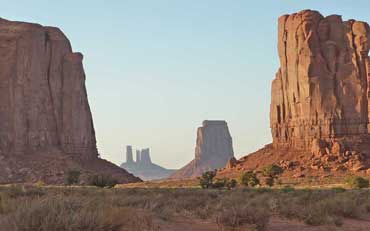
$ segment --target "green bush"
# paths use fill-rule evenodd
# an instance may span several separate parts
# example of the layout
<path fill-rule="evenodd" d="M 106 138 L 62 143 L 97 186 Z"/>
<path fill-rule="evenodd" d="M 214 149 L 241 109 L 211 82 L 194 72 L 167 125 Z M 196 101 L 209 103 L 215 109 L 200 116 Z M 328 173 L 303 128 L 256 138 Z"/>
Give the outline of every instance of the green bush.
<path fill-rule="evenodd" d="M 232 180 L 227 180 L 226 184 L 226 188 L 229 190 L 230 190 L 236 187 L 237 185 L 237 181 L 234 179 L 230 179 Z"/>
<path fill-rule="evenodd" d="M 369 180 L 359 176 L 347 176 L 345 179 L 345 183 L 349 185 L 352 188 L 360 189 L 361 188 L 369 188 Z"/>
<path fill-rule="evenodd" d="M 275 178 L 282 174 L 283 173 L 283 169 L 279 166 L 274 164 L 270 164 L 272 165 L 265 166 L 262 171 L 264 176 L 268 177 Z"/>
<path fill-rule="evenodd" d="M 332 190 L 337 193 L 341 193 L 346 191 L 346 189 L 341 187 L 333 187 Z"/>
<path fill-rule="evenodd" d="M 241 177 L 241 183 L 246 186 L 250 187 L 254 187 L 260 184 L 259 180 L 256 175 L 256 174 L 251 171 L 246 171 L 248 172 L 243 173 Z"/>
<path fill-rule="evenodd" d="M 272 187 L 274 184 L 274 178 L 272 177 L 268 177 L 264 179 L 264 182 L 267 186 Z"/>
<path fill-rule="evenodd" d="M 77 170 L 70 170 L 69 172 L 68 170 L 66 177 L 65 182 L 67 185 L 71 185 L 78 184 L 79 182 L 79 178 L 81 174 L 81 172 Z"/>
<path fill-rule="evenodd" d="M 199 180 L 200 185 L 203 189 L 210 188 L 211 188 L 213 183 L 213 179 L 216 175 L 216 172 L 214 171 L 206 171 L 208 172 L 204 172 L 200 178 L 200 182 Z"/>
<path fill-rule="evenodd" d="M 287 193 L 295 191 L 295 188 L 294 188 L 290 186 L 286 186 L 282 188 L 281 187 L 281 191 L 285 193 Z"/>
<path fill-rule="evenodd" d="M 112 178 L 110 175 L 106 175 L 100 174 L 102 175 L 94 175 L 90 177 L 89 181 L 89 185 L 90 185 L 103 188 L 112 188 L 118 183 L 116 179 Z"/>
<path fill-rule="evenodd" d="M 212 184 L 212 188 L 220 189 L 225 187 L 228 180 L 227 178 L 222 178 L 224 179 L 215 179 L 215 180 Z"/>

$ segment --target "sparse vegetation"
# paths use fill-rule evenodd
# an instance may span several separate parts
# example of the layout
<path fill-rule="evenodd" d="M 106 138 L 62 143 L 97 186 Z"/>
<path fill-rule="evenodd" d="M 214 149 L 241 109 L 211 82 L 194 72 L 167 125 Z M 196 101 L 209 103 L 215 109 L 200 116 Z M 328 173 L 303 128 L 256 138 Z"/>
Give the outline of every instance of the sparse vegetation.
<path fill-rule="evenodd" d="M 213 183 L 213 180 L 216 175 L 216 172 L 214 171 L 206 171 L 208 172 L 204 172 L 200 178 L 200 186 L 204 189 L 211 188 Z"/>
<path fill-rule="evenodd" d="M 234 179 L 228 179 L 226 183 L 226 187 L 229 191 L 230 190 L 236 187 L 237 185 L 237 181 Z"/>
<path fill-rule="evenodd" d="M 369 180 L 359 176 L 354 176 L 350 175 L 345 178 L 345 182 L 349 187 L 358 189 L 365 188 L 369 188 Z"/>
<path fill-rule="evenodd" d="M 244 185 L 248 187 L 254 187 L 260 184 L 260 182 L 255 173 L 251 171 L 247 171 L 241 175 L 241 180 L 240 180 L 242 185 Z"/>
<path fill-rule="evenodd" d="M 67 173 L 65 183 L 68 185 L 74 185 L 79 183 L 79 178 L 81 174 L 81 172 L 77 170 L 69 170 Z"/>
<path fill-rule="evenodd" d="M 203 219 L 215 222 L 219 225 L 220 229 L 243 227 L 247 226 L 261 231 L 265 230 L 271 216 L 277 216 L 289 219 L 299 220 L 310 225 L 328 225 L 334 227 L 343 225 L 343 218 L 361 219 L 368 216 L 370 212 L 370 194 L 368 190 L 346 190 L 328 189 L 324 190 L 310 189 L 295 189 L 288 187 L 282 189 L 258 188 L 246 188 L 229 191 L 225 190 L 177 189 L 103 189 L 92 187 L 56 187 L 13 186 L 9 187 L 0 187 L 0 225 L 4 230 L 25 231 L 66 230 L 76 231 L 81 230 L 104 231 L 132 230 L 145 231 L 157 231 L 156 222 L 159 218 L 166 221 L 176 217 L 184 217 L 190 219 Z"/>
<path fill-rule="evenodd" d="M 90 177 L 89 181 L 89 185 L 90 185 L 102 188 L 112 188 L 118 183 L 116 179 L 115 179 L 109 175 L 105 175 L 103 174 L 101 175 L 94 175 Z"/>
<path fill-rule="evenodd" d="M 216 172 L 212 171 L 208 171 L 208 172 L 203 173 L 199 180 L 199 182 L 200 186 L 204 189 L 212 188 L 217 189 L 225 189 L 225 188 L 229 190 L 234 188 L 237 186 L 237 182 L 235 179 L 223 178 L 213 178 L 216 176 Z"/>
<path fill-rule="evenodd" d="M 282 174 L 284 170 L 279 166 L 274 164 L 270 164 L 272 165 L 265 166 L 262 171 L 262 173 L 265 177 L 265 182 L 264 182 L 267 186 L 271 187 L 278 181 L 278 177 Z"/>
<path fill-rule="evenodd" d="M 265 185 L 270 186 L 268 187 L 272 187 L 274 184 L 274 178 L 270 177 L 266 177 L 264 180 Z"/>

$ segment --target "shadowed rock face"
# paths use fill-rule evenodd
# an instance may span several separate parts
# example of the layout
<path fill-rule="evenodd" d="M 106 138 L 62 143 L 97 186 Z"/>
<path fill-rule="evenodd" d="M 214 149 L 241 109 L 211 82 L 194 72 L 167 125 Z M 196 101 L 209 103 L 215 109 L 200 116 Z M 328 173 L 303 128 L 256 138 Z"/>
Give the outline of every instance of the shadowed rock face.
<path fill-rule="evenodd" d="M 195 159 L 190 162 L 189 164 L 172 174 L 170 178 L 189 178 L 198 176 L 202 174 L 203 172 L 219 168 L 224 167 L 229 160 L 234 157 L 233 149 L 232 144 L 232 140 L 226 121 L 215 121 L 205 120 L 202 127 L 199 127 L 197 131 L 197 137 L 195 151 Z"/>
<path fill-rule="evenodd" d="M 272 93 L 270 119 L 274 147 L 293 147 L 299 149 L 310 149 L 313 140 L 320 139 L 328 141 L 337 138 L 368 135 L 369 113 L 369 89 L 368 84 L 370 77 L 370 63 L 368 55 L 370 38 L 370 30 L 367 23 L 353 20 L 343 21 L 341 16 L 335 15 L 324 17 L 317 11 L 306 10 L 295 14 L 280 16 L 278 26 L 278 50 L 281 65 L 272 84 Z"/>
<path fill-rule="evenodd" d="M 46 27 L 36 24 L 10 21 L 0 18 L 0 156 L 1 160 L 0 182 L 15 182 L 43 180 L 48 183 L 61 183 L 67 170 L 71 167 L 80 169 L 84 173 L 97 173 L 101 171 L 115 175 L 120 182 L 129 182 L 139 180 L 116 166 L 98 158 L 94 128 L 85 85 L 85 75 L 82 62 L 83 58 L 82 54 L 73 52 L 69 41 L 60 29 L 52 27 Z"/>

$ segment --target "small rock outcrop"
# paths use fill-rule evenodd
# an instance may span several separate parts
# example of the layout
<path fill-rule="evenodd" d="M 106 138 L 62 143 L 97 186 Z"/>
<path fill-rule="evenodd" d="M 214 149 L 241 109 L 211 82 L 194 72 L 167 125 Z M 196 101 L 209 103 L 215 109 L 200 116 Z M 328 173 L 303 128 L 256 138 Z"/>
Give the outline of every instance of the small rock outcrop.
<path fill-rule="evenodd" d="M 195 159 L 185 166 L 171 175 L 171 178 L 190 178 L 200 176 L 203 172 L 219 168 L 224 167 L 229 160 L 234 157 L 232 142 L 232 138 L 229 131 L 226 121 L 219 121 L 205 120 L 203 122 L 203 126 L 198 128 L 197 133 L 197 137 L 195 151 Z"/>
<path fill-rule="evenodd" d="M 166 178 L 176 170 L 168 169 L 164 168 L 156 164 L 152 163 L 150 155 L 150 149 L 146 148 L 141 150 L 136 150 L 136 161 L 132 161 L 132 148 L 129 144 L 126 148 L 126 162 L 121 164 L 121 168 L 122 168 L 143 180 L 157 180 Z"/>
<path fill-rule="evenodd" d="M 0 183 L 44 180 L 48 183 L 63 183 L 63 171 L 68 170 L 67 162 L 84 172 L 97 172 L 97 168 L 91 166 L 101 165 L 100 169 L 105 169 L 106 173 L 115 172 L 121 182 L 130 182 L 139 180 L 126 172 L 98 158 L 94 128 L 85 85 L 85 75 L 82 62 L 83 58 L 82 54 L 73 52 L 70 42 L 60 29 L 53 27 L 45 27 L 38 24 L 8 21 L 0 18 L 0 142 L 0 154 L 4 157 L 0 164 L 6 166 L 0 172 Z M 61 166 L 55 166 L 47 161 L 57 162 L 59 158 Z M 63 169 L 56 173 L 57 169 Z M 67 157 L 70 161 L 65 161 Z M 47 171 L 46 175 L 42 174 Z M 48 154 L 51 158 L 47 158 Z"/>

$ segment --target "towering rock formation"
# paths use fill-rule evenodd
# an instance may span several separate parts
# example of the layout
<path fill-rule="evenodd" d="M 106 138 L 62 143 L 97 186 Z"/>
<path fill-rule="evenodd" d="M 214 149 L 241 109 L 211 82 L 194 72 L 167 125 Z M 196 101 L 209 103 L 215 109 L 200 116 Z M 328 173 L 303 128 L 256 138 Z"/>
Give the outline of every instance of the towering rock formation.
<path fill-rule="evenodd" d="M 221 175 L 228 172 L 234 174 L 241 171 L 260 169 L 269 164 L 277 164 L 284 168 L 286 175 L 295 177 L 333 175 L 343 175 L 349 172 L 370 173 L 370 145 L 369 124 L 370 106 L 369 102 L 370 92 L 370 60 L 368 56 L 370 45 L 370 29 L 367 23 L 353 20 L 343 21 L 341 16 L 335 15 L 324 17 L 318 11 L 305 10 L 298 13 L 281 16 L 278 21 L 278 49 L 280 61 L 280 67 L 272 84 L 270 122 L 273 140 L 273 145 L 268 145 L 254 153 L 250 154 L 231 164 L 219 171 Z"/>
<path fill-rule="evenodd" d="M 144 180 L 155 180 L 167 178 L 170 174 L 174 172 L 176 170 L 166 169 L 153 163 L 152 163 L 150 155 L 150 150 L 151 149 L 147 148 L 146 149 L 142 149 L 141 152 L 138 150 L 136 150 L 136 162 L 134 162 L 128 158 L 126 158 L 126 162 L 121 164 L 121 168 L 122 168 Z M 132 156 L 132 149 L 130 145 L 126 147 L 130 147 L 131 153 Z"/>
<path fill-rule="evenodd" d="M 126 147 L 126 162 L 128 163 L 132 163 L 134 162 L 133 159 L 132 146 L 128 145 Z"/>
<path fill-rule="evenodd" d="M 195 151 L 195 159 L 185 166 L 171 175 L 171 178 L 190 178 L 198 176 L 202 174 L 203 172 L 219 168 L 224 167 L 229 160 L 234 157 L 232 142 L 232 140 L 226 121 L 217 121 L 205 120 L 203 122 L 203 126 L 198 128 L 197 133 L 197 137 Z"/>
<path fill-rule="evenodd" d="M 18 177 L 17 168 L 12 163 L 24 162 L 28 159 L 11 159 L 22 155 L 31 156 L 35 162 L 41 153 L 48 154 L 56 159 L 61 155 L 86 161 L 81 163 L 93 162 L 97 165 L 101 164 L 121 175 L 122 181 L 131 181 L 137 179 L 103 161 L 99 161 L 92 118 L 88 102 L 85 84 L 85 75 L 82 62 L 82 54 L 73 52 L 69 41 L 60 29 L 52 27 L 46 27 L 36 24 L 9 21 L 4 19 L 0 19 L 0 144 L 0 154 L 4 156 L 2 164 L 6 165 L 7 173 L 1 174 L 0 182 L 14 181 L 28 181 L 27 177 Z M 30 180 L 45 177 L 39 174 L 38 168 L 48 168 L 47 162 L 45 165 L 39 164 L 37 168 L 30 165 L 26 172 L 35 176 Z M 87 171 L 89 166 L 80 166 Z M 64 166 L 66 171 L 68 166 Z"/>
<path fill-rule="evenodd" d="M 327 141 L 338 138 L 368 135 L 369 113 L 368 95 L 369 90 L 368 83 L 370 79 L 370 63 L 368 55 L 370 40 L 370 30 L 367 23 L 353 20 L 343 21 L 341 16 L 335 15 L 324 17 L 317 11 L 306 10 L 296 14 L 280 16 L 278 26 L 278 51 L 281 65 L 272 84 L 272 94 L 270 118 L 274 147 L 293 147 L 299 149 L 310 149 L 313 140 L 320 139 Z"/>
<path fill-rule="evenodd" d="M 136 150 L 136 163 L 139 163 L 140 161 L 140 156 L 141 154 L 140 150 Z"/>
<path fill-rule="evenodd" d="M 140 163 L 145 164 L 151 164 L 150 152 L 149 148 L 145 148 L 147 149 L 143 149 L 141 150 L 140 159 Z"/>
<path fill-rule="evenodd" d="M 95 134 L 85 88 L 85 76 L 82 64 L 82 55 L 78 53 L 73 53 L 69 41 L 58 28 L 44 27 L 36 24 L 13 22 L 0 19 L 0 37 L 1 41 L 0 58 L 0 85 L 1 91 L 0 124 L 2 128 L 0 132 L 0 149 L 4 152 L 14 152 L 21 153 L 58 147 L 68 153 L 78 153 L 86 157 L 97 156 Z"/>

